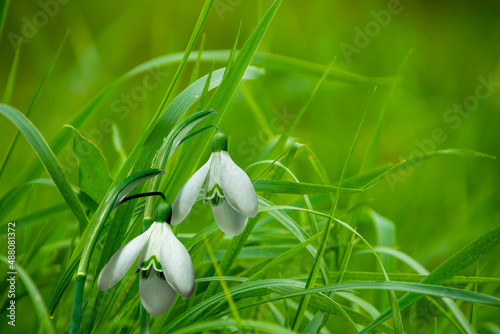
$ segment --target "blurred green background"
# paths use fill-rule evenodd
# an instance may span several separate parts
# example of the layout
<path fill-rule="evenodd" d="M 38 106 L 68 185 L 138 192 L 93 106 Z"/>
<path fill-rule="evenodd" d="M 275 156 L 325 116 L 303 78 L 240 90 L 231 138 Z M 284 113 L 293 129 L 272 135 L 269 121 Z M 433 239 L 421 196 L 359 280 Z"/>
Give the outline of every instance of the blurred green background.
<path fill-rule="evenodd" d="M 327 65 L 336 55 L 335 67 L 371 77 L 394 77 L 409 52 L 413 50 L 401 72 L 402 80 L 388 101 L 387 111 L 376 163 L 399 162 L 417 150 L 465 148 L 500 156 L 500 2 L 496 1 L 306 1 L 285 0 L 258 50 Z M 25 112 L 66 30 L 70 31 L 69 38 L 30 118 L 46 138 L 50 138 L 74 113 L 110 82 L 142 62 L 168 53 L 183 52 L 204 1 L 66 1 L 48 9 L 53 15 L 34 32 L 28 27 L 44 9 L 38 1 L 10 1 L 0 44 L 0 93 L 4 90 L 15 53 L 11 38 L 30 32 L 32 36 L 22 45 L 18 71 L 10 104 Z M 367 198 L 374 209 L 396 223 L 399 248 L 432 270 L 459 249 L 498 223 L 500 216 L 498 191 L 500 182 L 498 161 L 450 156 L 431 159 L 408 173 L 402 182 L 384 182 L 369 192 Z M 323 163 L 331 180 L 337 180 L 374 85 L 325 81 L 293 135 L 309 145 Z M 176 65 L 163 69 L 157 88 L 147 91 L 147 96 L 129 108 L 127 115 L 117 111 L 121 95 L 141 83 L 142 77 L 138 77 L 119 87 L 113 97 L 107 97 L 82 132 L 102 148 L 111 170 L 120 159 L 113 147 L 107 119 L 117 123 L 123 137 L 125 151 L 130 152 L 151 119 L 175 71 Z M 305 103 L 318 79 L 295 73 L 266 69 L 266 76 L 245 84 L 270 122 L 277 125 L 272 131 L 277 134 L 288 125 Z M 205 27 L 205 50 L 231 49 L 241 21 L 240 47 L 271 2 L 217 0 Z M 231 136 L 231 155 L 243 167 L 248 166 L 269 139 L 269 131 L 261 129 L 242 93 L 238 92 L 220 127 Z M 358 170 L 373 133 L 377 118 L 390 92 L 390 86 L 382 83 L 378 87 L 350 169 L 350 175 Z M 35 155 L 26 140 L 22 137 L 0 180 L 2 190 L 15 186 L 15 176 Z M 14 220 L 25 215 L 27 205 L 32 210 L 43 208 L 61 200 L 55 189 L 37 187 L 33 196 L 18 205 L 7 220 Z M 499 277 L 498 248 L 482 258 L 479 264 L 481 276 Z M 16 130 L 10 122 L 0 119 L 0 158 L 4 157 Z M 73 183 L 77 183 L 77 171 L 69 146 L 59 158 Z M 320 182 L 298 161 L 292 168 L 302 182 Z M 374 18 L 387 13 L 388 7 L 398 8 L 381 24 Z M 18 240 L 19 248 L 30 241 L 20 233 Z M 463 106 L 464 114 L 450 111 L 456 105 Z M 189 69 L 183 75 L 183 87 L 189 83 Z M 344 51 L 346 47 L 357 49 L 347 57 Z M 203 64 L 202 75 L 210 70 L 211 64 Z M 492 81 L 491 91 L 483 86 L 490 77 Z M 498 288 L 491 287 L 489 293 L 498 296 Z M 432 138 L 435 131 L 439 131 L 439 142 Z M 368 28 L 368 36 L 359 37 Z"/>

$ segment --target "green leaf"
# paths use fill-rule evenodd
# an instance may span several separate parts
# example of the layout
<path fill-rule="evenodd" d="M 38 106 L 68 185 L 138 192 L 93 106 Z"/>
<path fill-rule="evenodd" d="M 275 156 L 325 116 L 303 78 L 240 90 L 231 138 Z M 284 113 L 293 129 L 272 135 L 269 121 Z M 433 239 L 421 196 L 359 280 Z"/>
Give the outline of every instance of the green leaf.
<path fill-rule="evenodd" d="M 51 73 L 55 65 L 57 59 L 62 50 L 68 36 L 68 30 L 62 40 L 45 73 L 40 83 L 28 109 L 26 113 L 26 118 L 30 118 L 30 116 L 34 106 L 38 99 L 47 79 Z M 0 166 L 0 178 L 3 173 L 13 151 L 17 143 L 20 133 L 18 131 L 10 145 Z M 16 55 L 17 58 L 17 52 Z"/>
<path fill-rule="evenodd" d="M 2 36 L 2 34 L 6 16 L 9 3 L 9 0 L 5 0 L 0 2 L 0 39 Z"/>
<path fill-rule="evenodd" d="M 38 129 L 18 110 L 8 105 L 0 104 L 0 113 L 9 119 L 21 132 L 26 138 L 36 153 L 64 199 L 80 224 L 81 231 L 83 231 L 88 224 L 88 220 L 79 201 L 76 196 L 62 168 L 54 154 Z"/>
<path fill-rule="evenodd" d="M 430 158 L 442 155 L 452 155 L 468 157 L 476 157 L 481 158 L 496 159 L 494 156 L 471 150 L 451 148 L 449 149 L 439 150 L 421 154 L 400 162 L 395 165 L 387 165 L 381 166 L 369 171 L 363 172 L 346 180 L 345 185 L 363 190 L 367 190 L 379 183 L 385 179 L 391 178 L 387 181 L 393 184 L 404 181 L 404 177 L 400 175 L 394 175 L 400 171 L 400 170 L 416 166 Z"/>
<path fill-rule="evenodd" d="M 245 295 L 250 297 L 252 293 L 256 293 L 263 289 L 267 290 L 275 288 L 282 288 L 286 287 L 295 288 L 295 292 L 285 294 L 255 302 L 250 303 L 245 306 L 240 306 L 240 310 L 245 307 L 250 307 L 275 301 L 290 298 L 335 291 L 362 290 L 384 290 L 405 291 L 441 297 L 446 297 L 480 303 L 497 307 L 500 307 L 500 299 L 482 294 L 463 290 L 426 284 L 406 283 L 385 281 L 381 282 L 360 282 L 337 284 L 318 287 L 307 289 L 303 289 L 305 283 L 294 280 L 278 279 L 268 279 L 248 282 L 231 287 L 229 291 L 234 298 L 238 299 L 240 295 Z M 225 300 L 225 294 L 221 292 L 193 306 L 168 323 L 160 331 L 160 333 L 168 333 L 175 329 L 184 328 L 189 322 L 195 322 L 216 305 Z"/>
<path fill-rule="evenodd" d="M 297 194 L 320 195 L 335 194 L 339 188 L 335 186 L 331 186 L 307 183 L 299 182 L 288 181 L 274 180 L 258 180 L 253 184 L 257 192 L 274 193 Z M 350 194 L 362 192 L 362 190 L 350 188 L 342 188 L 342 193 Z"/>
<path fill-rule="evenodd" d="M 186 327 L 180 330 L 173 332 L 173 334 L 183 334 L 196 333 L 208 331 L 212 330 L 218 332 L 224 329 L 231 330 L 238 325 L 235 320 L 217 320 L 213 321 L 209 321 L 197 323 Z M 292 334 L 296 332 L 274 325 L 262 322 L 255 321 L 249 320 L 243 320 L 240 325 L 244 329 L 252 330 L 252 332 L 259 331 L 274 334 Z"/>
<path fill-rule="evenodd" d="M 328 66 L 282 55 L 266 52 L 256 52 L 250 64 L 259 67 L 263 67 L 269 70 L 279 71 L 287 73 L 294 73 L 319 78 L 324 74 Z M 331 81 L 355 84 L 384 85 L 388 85 L 393 84 L 395 78 L 385 77 L 369 77 L 340 69 L 332 68 L 326 79 Z M 151 68 L 179 62 L 184 53 L 172 53 L 153 59 L 142 64 L 128 73 L 132 75 L 144 72 Z M 203 62 L 211 63 L 213 62 L 225 64 L 228 60 L 232 50 L 204 50 L 201 58 Z M 194 63 L 197 59 L 198 55 L 198 51 L 193 51 L 188 60 Z M 238 56 L 240 51 L 234 52 Z"/>
<path fill-rule="evenodd" d="M 73 151 L 79 163 L 79 177 L 80 183 L 79 185 L 83 192 L 88 195 L 97 202 L 100 203 L 112 182 L 112 179 L 108 171 L 108 166 L 100 148 L 88 139 L 82 136 L 78 130 L 71 126 L 67 126 L 73 129 L 74 135 Z"/>
<path fill-rule="evenodd" d="M 1 102 L 5 104 L 9 104 L 10 102 L 11 97 L 16 77 L 19 63 L 19 59 L 21 52 L 21 47 L 23 43 L 19 42 L 17 45 L 15 54 L 14 58 L 9 74 L 4 92 Z"/>

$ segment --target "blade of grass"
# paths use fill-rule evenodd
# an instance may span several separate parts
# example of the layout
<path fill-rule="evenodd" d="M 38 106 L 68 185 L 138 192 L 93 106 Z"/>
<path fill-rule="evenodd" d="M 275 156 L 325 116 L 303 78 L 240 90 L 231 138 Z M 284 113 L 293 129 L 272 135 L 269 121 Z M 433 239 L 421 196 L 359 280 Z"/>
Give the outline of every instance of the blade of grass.
<path fill-rule="evenodd" d="M 251 61 L 251 65 L 261 67 L 272 70 L 288 73 L 294 73 L 314 77 L 322 77 L 328 66 L 298 59 L 291 57 L 265 52 L 257 52 Z M 393 84 L 395 78 L 389 77 L 369 77 L 339 69 L 333 68 L 327 78 L 327 80 L 352 84 L 385 85 Z M 155 67 L 164 64 L 178 62 L 183 53 L 173 53 L 152 59 L 136 67 L 130 74 L 140 73 L 147 68 Z M 232 50 L 204 50 L 202 57 L 202 61 L 211 63 L 215 61 L 216 63 L 226 64 Z M 190 56 L 189 61 L 195 61 L 197 57 L 196 51 Z M 241 51 L 236 51 L 237 56 Z"/>
<path fill-rule="evenodd" d="M 31 145 L 54 182 L 62 196 L 77 219 L 79 223 L 81 232 L 83 232 L 88 223 L 88 220 L 79 201 L 74 192 L 62 168 L 57 159 L 42 135 L 29 119 L 18 110 L 8 105 L 0 104 L 0 113 L 9 119 L 19 130 L 25 137 Z"/>
<path fill-rule="evenodd" d="M 11 98 L 17 72 L 19 63 L 19 59 L 21 52 L 21 47 L 23 43 L 19 42 L 17 45 L 16 50 L 7 81 L 2 99 L 2 103 L 7 104 L 9 104 Z"/>
<path fill-rule="evenodd" d="M 152 69 L 162 66 L 179 63 L 184 58 L 184 53 L 173 53 L 157 58 L 151 60 L 137 66 L 105 87 L 65 123 L 73 126 L 78 129 L 83 125 L 96 110 L 101 101 L 115 88 L 123 82 L 139 74 L 143 74 Z M 298 73 L 314 77 L 319 77 L 324 73 L 326 66 L 312 63 L 288 57 L 265 53 L 256 52 L 251 60 L 252 65 L 259 66 L 279 71 Z M 369 78 L 356 74 L 336 69 L 332 69 L 330 74 L 327 79 L 337 81 L 354 83 L 355 84 L 365 84 L 376 83 L 381 84 L 394 82 L 392 78 Z M 17 184 L 21 184 L 40 176 L 42 172 L 37 161 L 32 160 L 13 183 Z M 60 153 L 72 136 L 70 133 L 60 130 L 56 134 L 49 142 L 50 146 L 56 155 Z M 214 51 L 204 51 L 202 57 L 202 61 L 207 62 L 215 62 L 226 63 L 230 54 L 230 50 L 216 50 Z M 194 51 L 188 58 L 188 61 L 196 61 L 198 53 Z M 9 207 L 1 213 L 7 214 L 11 208 Z M 10 188 L 6 193 L 12 192 Z"/>
<path fill-rule="evenodd" d="M 314 88 L 308 98 L 306 102 L 303 106 L 299 112 L 294 118 L 292 122 L 284 131 L 280 136 L 278 140 L 275 145 L 275 148 L 271 152 L 281 151 L 284 149 L 286 142 L 299 123 L 302 117 L 305 113 L 314 99 L 320 87 L 332 69 L 336 59 L 335 56 L 321 77 L 316 84 Z"/>
<path fill-rule="evenodd" d="M 232 296 L 226 283 L 224 279 L 216 258 L 210 245 L 206 238 L 204 238 L 204 243 L 213 266 L 217 274 L 227 300 L 231 310 L 231 312 L 236 323 L 236 327 L 237 327 L 240 333 L 242 333 L 242 327 L 243 329 L 242 321 L 237 308 L 235 304 Z"/>
<path fill-rule="evenodd" d="M 75 250 L 73 254 L 77 254 L 79 247 L 82 247 L 81 254 L 81 258 L 79 262 L 76 277 L 76 283 L 71 320 L 70 329 L 70 334 L 79 333 L 80 327 L 82 306 L 85 282 L 91 257 L 105 223 L 116 203 L 120 201 L 137 186 L 149 179 L 163 173 L 163 170 L 152 169 L 134 173 L 117 184 L 107 195 L 92 218 L 90 228 L 86 230 Z"/>
<path fill-rule="evenodd" d="M 5 0 L 0 3 L 0 38 L 2 37 L 3 29 L 5 22 L 5 20 L 7 13 L 10 0 Z"/>
<path fill-rule="evenodd" d="M 363 160 L 360 171 L 362 172 L 373 167 L 381 135 L 387 109 L 389 103 L 401 79 L 401 74 L 408 61 L 410 57 L 414 50 L 411 49 L 401 63 L 398 69 L 396 77 L 392 83 L 389 93 L 384 101 L 384 103 L 380 111 L 375 127 L 375 131 L 372 138 L 368 149 Z"/>
<path fill-rule="evenodd" d="M 254 56 L 257 49 L 261 42 L 263 37 L 283 0 L 275 0 L 264 17 L 251 34 L 243 46 L 231 68 L 224 77 L 218 89 L 213 96 L 207 107 L 217 110 L 216 120 L 214 123 L 218 125 L 235 94 L 245 72 Z M 198 162 L 204 151 L 208 149 L 210 134 L 206 134 L 198 137 L 192 145 L 195 149 L 190 154 L 187 161 L 182 160 L 180 163 L 184 166 L 195 166 Z M 173 178 L 180 179 L 186 179 L 190 171 L 188 167 L 182 171 L 184 175 L 180 176 L 174 174 Z M 227 258 L 222 260 L 220 264 L 223 274 L 228 267 Z M 207 297 L 215 291 L 216 286 L 212 284 L 206 293 Z M 177 191 L 167 188 L 167 192 L 177 193 Z M 251 219 L 248 223 L 250 226 L 255 219 Z M 237 240 L 243 240 L 244 236 L 240 238 L 241 233 Z M 249 229 L 249 225 L 245 230 L 242 234 Z"/>
<path fill-rule="evenodd" d="M 420 282 L 426 284 L 434 284 L 436 285 L 444 283 L 473 263 L 481 256 L 488 252 L 500 242 L 500 225 L 497 226 L 480 236 L 451 257 L 428 275 L 428 276 Z M 402 297 L 399 302 L 401 311 L 402 310 L 419 300 L 423 296 L 415 293 L 410 293 Z M 374 328 L 388 319 L 392 316 L 391 310 L 386 310 L 371 324 L 362 330 L 361 333 L 365 333 Z"/>
<path fill-rule="evenodd" d="M 24 268 L 16 264 L 15 267 L 15 271 L 22 281 L 31 299 L 38 319 L 40 324 L 40 327 L 44 329 L 45 333 L 56 333 L 52 323 L 50 319 L 48 311 L 43 298 L 35 283 L 31 278 Z M 0 260 L 9 266 L 9 260 L 1 254 L 0 256 Z M 16 277 L 14 275 L 10 277 Z M 10 272 L 14 270 L 9 270 Z"/>
<path fill-rule="evenodd" d="M 500 307 L 500 299 L 495 297 L 458 289 L 418 283 L 406 283 L 386 281 L 380 282 L 360 282 L 337 284 L 318 287 L 308 289 L 304 289 L 304 283 L 288 279 L 266 279 L 243 283 L 229 288 L 230 294 L 236 298 L 243 295 L 251 297 L 253 292 L 270 289 L 287 287 L 294 288 L 294 292 L 250 303 L 239 307 L 241 309 L 288 298 L 334 291 L 365 290 L 385 290 L 404 291 L 427 295 L 472 301 L 497 307 Z M 214 306 L 226 299 L 225 294 L 221 292 L 197 304 L 174 319 L 161 329 L 159 333 L 168 333 L 174 330 L 182 328 L 191 322 L 195 322 Z"/>
<path fill-rule="evenodd" d="M 201 64 L 201 58 L 204 48 L 204 47 L 206 36 L 205 32 L 204 34 L 203 32 L 202 37 L 200 43 L 199 49 L 197 53 L 197 56 L 191 75 L 189 83 L 191 84 L 196 81 L 199 77 L 200 70 Z"/>
<path fill-rule="evenodd" d="M 46 81 L 53 69 L 57 59 L 62 50 L 69 33 L 69 31 L 67 31 L 59 45 L 59 46 L 48 67 L 37 90 L 29 107 L 26 113 L 26 118 L 29 118 L 33 109 L 34 104 L 35 104 Z M 0 167 L 0 180 L 3 173 L 6 165 L 8 162 L 13 151 L 15 147 L 20 134 L 19 130 L 15 136 L 10 146 L 9 147 Z M 7 104 L 9 102 L 4 102 Z M 16 55 L 17 58 L 17 52 Z"/>
<path fill-rule="evenodd" d="M 328 315 L 323 312 L 318 311 L 313 318 L 309 323 L 303 332 L 304 334 L 317 333 L 326 323 L 328 319 Z M 352 252 L 355 242 L 355 234 L 353 233 L 348 247 L 344 255 L 341 265 L 339 269 L 339 273 L 335 281 L 335 284 L 340 284 L 344 277 Z M 329 294 L 329 298 L 333 300 L 335 292 Z M 357 333 L 357 328 L 355 328 L 355 329 Z"/>
<path fill-rule="evenodd" d="M 271 127 L 264 114 L 262 110 L 253 96 L 246 84 L 242 84 L 240 88 L 244 98 L 247 103 L 248 104 L 256 119 L 260 128 L 265 129 L 271 129 Z"/>
<path fill-rule="evenodd" d="M 327 243 L 330 231 L 330 223 L 328 222 L 321 242 L 319 251 L 317 253 L 313 263 L 313 267 L 309 275 L 306 285 L 306 289 L 312 288 L 316 281 L 317 276 L 319 272 L 320 264 L 323 258 Z M 341 188 L 346 173 L 358 139 L 365 118 L 368 111 L 371 100 L 375 91 L 375 88 L 363 115 L 349 153 L 344 164 L 339 183 L 339 188 Z M 310 296 L 305 296 L 299 304 L 292 326 L 293 330 L 298 330 L 301 324 L 303 316 L 309 302 Z M 331 211 L 330 216 L 334 216 L 336 212 L 338 201 L 340 197 L 341 191 L 337 191 Z"/>
<path fill-rule="evenodd" d="M 205 23 L 211 8 L 215 0 L 206 0 L 201 11 L 181 61 L 176 71 L 167 91 L 156 112 L 143 134 L 118 173 L 117 178 L 110 188 L 114 186 L 122 179 L 127 175 L 135 162 L 144 144 L 152 132 L 157 121 L 163 112 L 172 92 L 176 86 L 183 70 L 190 55 Z"/>
<path fill-rule="evenodd" d="M 239 27 L 237 32 L 235 40 L 232 47 L 231 52 L 228 59 L 226 67 L 226 72 L 230 69 L 234 62 L 235 54 L 237 47 L 240 34 L 241 33 L 242 21 L 240 21 Z"/>

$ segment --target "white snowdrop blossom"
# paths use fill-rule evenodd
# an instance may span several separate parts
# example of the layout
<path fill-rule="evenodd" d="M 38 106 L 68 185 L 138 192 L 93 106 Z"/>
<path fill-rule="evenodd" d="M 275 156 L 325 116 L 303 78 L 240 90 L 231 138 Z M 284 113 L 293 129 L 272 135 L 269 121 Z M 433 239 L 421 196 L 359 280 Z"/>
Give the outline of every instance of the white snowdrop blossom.
<path fill-rule="evenodd" d="M 204 183 L 204 203 L 210 202 L 215 220 L 221 230 L 230 236 L 239 235 L 244 229 L 249 217 L 255 217 L 258 212 L 258 204 L 256 192 L 251 181 L 246 173 L 233 162 L 227 151 L 227 137 L 219 131 L 212 139 L 212 153 L 209 159 L 184 185 L 177 196 L 172 206 L 172 225 L 178 224 L 184 220 L 192 208 Z"/>
<path fill-rule="evenodd" d="M 120 248 L 111 258 L 101 272 L 98 281 L 98 290 L 105 290 L 112 287 L 121 280 L 138 257 L 136 273 L 139 273 L 139 289 L 141 301 L 147 312 L 155 317 L 164 313 L 170 308 L 174 301 L 177 293 L 186 298 L 190 298 L 194 292 L 195 278 L 192 262 L 188 252 L 184 246 L 173 234 L 171 226 L 168 222 L 171 216 L 171 208 L 168 203 L 164 202 L 158 205 L 155 212 L 155 221 L 149 229 Z"/>

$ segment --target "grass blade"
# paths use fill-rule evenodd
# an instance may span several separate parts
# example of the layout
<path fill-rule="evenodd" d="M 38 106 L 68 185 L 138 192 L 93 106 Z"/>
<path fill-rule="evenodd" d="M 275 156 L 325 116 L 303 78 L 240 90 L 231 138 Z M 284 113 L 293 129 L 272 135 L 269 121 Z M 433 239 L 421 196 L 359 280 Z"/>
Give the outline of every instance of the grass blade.
<path fill-rule="evenodd" d="M 498 225 L 479 237 L 451 257 L 432 272 L 427 277 L 420 282 L 423 284 L 443 284 L 467 267 L 476 261 L 479 257 L 488 252 L 500 242 L 500 225 Z M 401 298 L 399 302 L 401 311 L 424 296 L 415 293 L 411 293 Z M 370 325 L 361 331 L 361 333 L 365 333 L 374 328 L 388 319 L 392 316 L 391 310 L 386 310 Z"/>
<path fill-rule="evenodd" d="M 67 31 L 60 44 L 54 56 L 51 61 L 47 70 L 43 77 L 41 82 L 26 113 L 26 117 L 29 118 L 33 109 L 34 104 L 35 104 L 46 81 L 53 69 L 55 64 L 58 57 L 61 52 L 67 38 L 69 32 Z M 18 130 L 10 146 L 9 147 L 0 167 L 0 179 L 2 175 L 12 153 L 15 147 L 20 134 Z M 7 104 L 9 102 L 4 102 Z"/>
<path fill-rule="evenodd" d="M 53 325 L 50 319 L 48 311 L 42 296 L 35 283 L 31 278 L 27 272 L 20 266 L 16 264 L 15 266 L 15 270 L 23 282 L 26 289 L 31 299 L 37 316 L 40 323 L 40 327 L 43 328 L 45 333 L 56 333 L 54 329 Z M 9 267 L 9 260 L 1 254 L 0 256 L 0 260 L 7 264 Z"/>
<path fill-rule="evenodd" d="M 12 122 L 26 138 L 36 153 L 57 187 L 62 196 L 77 219 L 80 225 L 81 233 L 88 224 L 88 220 L 82 208 L 81 204 L 77 198 L 62 168 L 54 154 L 38 129 L 18 110 L 8 105 L 0 104 L 0 112 Z"/>
<path fill-rule="evenodd" d="M 314 260 L 313 267 L 309 275 L 306 285 L 306 289 L 310 288 L 315 284 L 321 262 L 323 258 L 328 240 L 331 225 L 328 222 L 324 232 L 323 238 L 321 242 L 320 248 Z M 364 120 L 369 109 L 369 107 L 373 93 L 363 115 L 359 126 L 351 147 L 350 151 L 344 164 L 339 183 L 339 188 L 341 188 L 343 183 L 344 178 L 350 163 L 351 158 L 354 152 Z M 300 326 L 302 321 L 302 319 L 308 304 L 310 296 L 305 296 L 301 301 L 297 310 L 293 323 L 292 328 L 297 331 Z M 330 216 L 334 216 L 336 212 L 338 201 L 340 197 L 341 191 L 336 191 L 335 197 Z M 375 92 L 375 88 L 373 92 Z"/>

